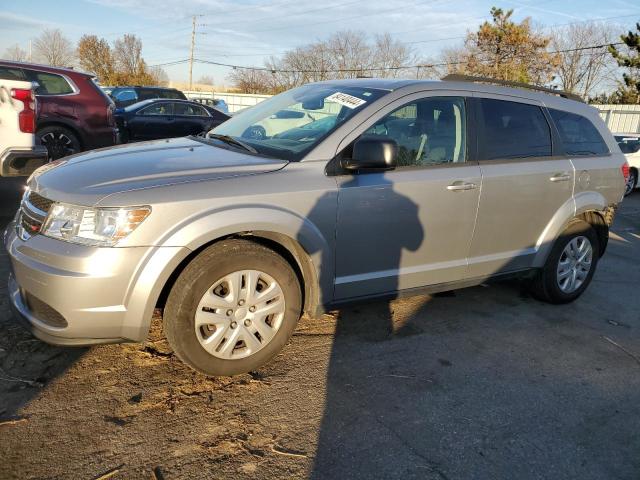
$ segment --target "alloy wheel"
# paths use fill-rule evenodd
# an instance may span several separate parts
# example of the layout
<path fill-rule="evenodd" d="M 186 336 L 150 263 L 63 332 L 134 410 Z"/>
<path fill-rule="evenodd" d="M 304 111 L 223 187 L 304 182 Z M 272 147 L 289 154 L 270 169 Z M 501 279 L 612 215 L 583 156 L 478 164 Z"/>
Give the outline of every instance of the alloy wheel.
<path fill-rule="evenodd" d="M 571 239 L 564 249 L 558 262 L 556 279 L 559 287 L 563 292 L 569 294 L 574 292 L 580 288 L 587 278 L 592 267 L 592 263 L 593 249 L 590 240 L 584 236 L 578 236 Z"/>
<path fill-rule="evenodd" d="M 76 153 L 76 149 L 71 138 L 64 133 L 52 131 L 47 133 L 40 138 L 40 143 L 47 148 L 51 159 L 54 160 Z"/>

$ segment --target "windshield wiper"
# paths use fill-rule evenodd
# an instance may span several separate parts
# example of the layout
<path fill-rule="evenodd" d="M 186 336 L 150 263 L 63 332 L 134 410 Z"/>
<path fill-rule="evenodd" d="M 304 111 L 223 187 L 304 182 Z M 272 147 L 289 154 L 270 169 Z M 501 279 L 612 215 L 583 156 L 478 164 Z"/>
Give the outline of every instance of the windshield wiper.
<path fill-rule="evenodd" d="M 215 139 L 231 145 L 238 146 L 252 153 L 257 154 L 258 152 L 256 149 L 245 143 L 233 137 L 228 135 L 216 134 L 208 134 L 205 138 L 213 138 Z"/>

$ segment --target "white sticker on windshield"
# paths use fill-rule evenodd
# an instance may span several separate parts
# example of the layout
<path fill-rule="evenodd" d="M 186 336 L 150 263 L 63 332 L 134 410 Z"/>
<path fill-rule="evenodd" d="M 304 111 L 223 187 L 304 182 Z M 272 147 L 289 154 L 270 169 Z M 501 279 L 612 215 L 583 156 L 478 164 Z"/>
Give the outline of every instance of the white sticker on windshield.
<path fill-rule="evenodd" d="M 340 104 L 351 109 L 354 109 L 366 103 L 366 100 L 361 99 L 357 97 L 341 92 L 337 92 L 326 98 L 327 101 L 332 101 Z"/>

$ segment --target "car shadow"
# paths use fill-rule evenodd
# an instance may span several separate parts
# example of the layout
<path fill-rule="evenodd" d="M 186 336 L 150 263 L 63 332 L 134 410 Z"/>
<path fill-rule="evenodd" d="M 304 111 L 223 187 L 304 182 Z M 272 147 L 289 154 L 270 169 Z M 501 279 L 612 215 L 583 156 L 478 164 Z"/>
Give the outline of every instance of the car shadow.
<path fill-rule="evenodd" d="M 609 291 L 594 286 L 596 282 L 620 281 L 620 265 L 611 261 L 600 264 L 592 286 L 580 301 L 566 305 L 548 305 L 530 297 L 526 280 L 510 280 L 433 295 L 422 295 L 401 300 L 373 301 L 335 311 L 336 325 L 327 368 L 324 406 L 310 478 L 393 478 L 414 479 L 481 478 L 544 478 L 550 475 L 565 478 L 633 478 L 639 439 L 627 419 L 640 414 L 635 405 L 640 399 L 635 381 L 627 385 L 628 372 L 637 367 L 609 341 L 621 326 L 617 312 L 597 312 L 598 305 L 607 305 Z M 608 255 L 616 257 L 640 240 L 637 233 L 621 219 L 615 223 Z M 384 269 L 398 272 L 405 247 L 400 246 Z M 366 239 L 374 244 L 386 241 L 383 231 L 378 237 Z M 616 415 L 629 404 L 626 418 Z M 425 231 L 417 246 L 431 233 Z M 406 228 L 422 231 L 413 224 Z"/>

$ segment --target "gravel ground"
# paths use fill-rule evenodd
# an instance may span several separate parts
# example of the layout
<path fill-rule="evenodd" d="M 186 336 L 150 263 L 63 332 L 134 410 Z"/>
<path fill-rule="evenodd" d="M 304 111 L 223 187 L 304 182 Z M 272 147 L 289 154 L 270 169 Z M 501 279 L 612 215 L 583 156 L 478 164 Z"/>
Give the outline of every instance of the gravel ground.
<path fill-rule="evenodd" d="M 609 248 L 588 291 L 573 305 L 551 306 L 530 299 L 515 282 L 349 308 L 314 321 L 304 318 L 291 342 L 273 362 L 252 374 L 229 378 L 208 379 L 183 366 L 172 354 L 162 336 L 157 317 L 148 343 L 73 349 L 52 347 L 37 341 L 15 324 L 8 309 L 4 280 L 0 290 L 0 478 L 138 479 L 239 478 L 322 478 L 485 479 L 489 478 L 640 479 L 640 299 L 640 192 L 625 201 L 615 223 Z M 6 278 L 9 258 L 0 250 L 0 278 Z"/>

